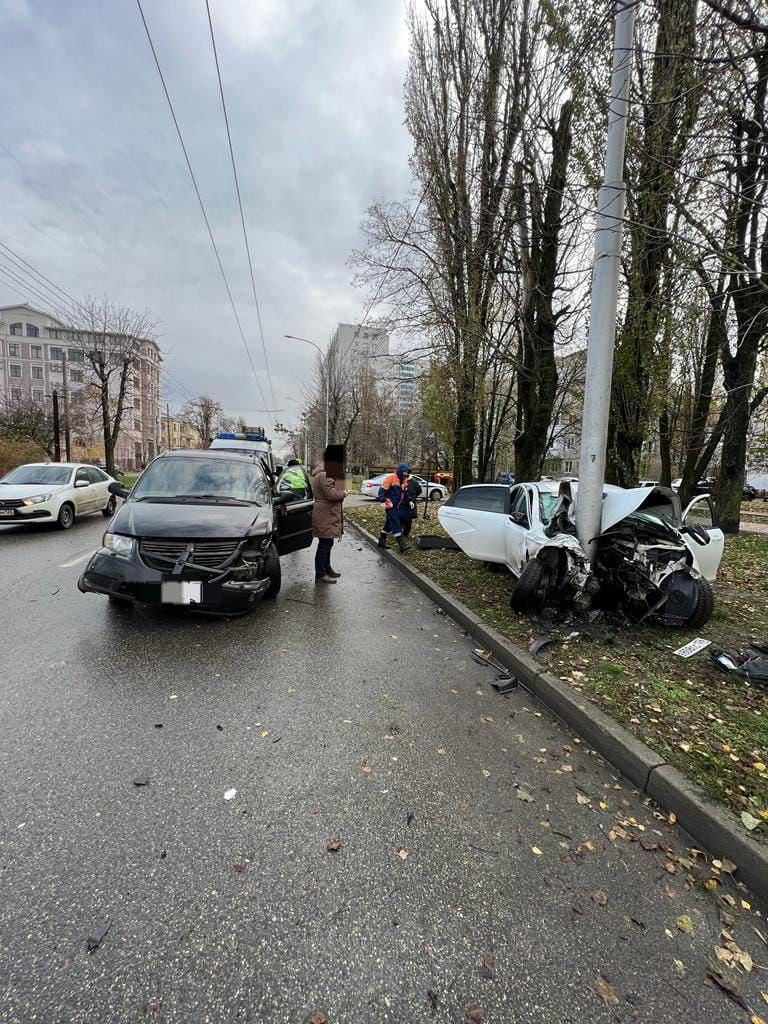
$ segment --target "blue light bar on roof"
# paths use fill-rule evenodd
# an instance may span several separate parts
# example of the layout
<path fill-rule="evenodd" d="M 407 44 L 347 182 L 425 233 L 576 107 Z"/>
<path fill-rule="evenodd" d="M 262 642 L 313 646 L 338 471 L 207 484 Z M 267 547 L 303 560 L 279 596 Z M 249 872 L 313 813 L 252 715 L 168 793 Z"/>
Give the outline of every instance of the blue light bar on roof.
<path fill-rule="evenodd" d="M 239 435 L 235 433 L 225 432 L 219 432 L 217 436 L 220 439 L 238 439 Z"/>

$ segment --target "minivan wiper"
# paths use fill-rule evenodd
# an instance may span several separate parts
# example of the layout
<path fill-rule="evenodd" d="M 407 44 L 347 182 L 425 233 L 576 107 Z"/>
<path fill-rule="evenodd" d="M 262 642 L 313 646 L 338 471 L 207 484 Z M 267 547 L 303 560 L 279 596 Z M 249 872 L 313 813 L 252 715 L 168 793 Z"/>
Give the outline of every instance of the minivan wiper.
<path fill-rule="evenodd" d="M 196 501 L 232 504 L 240 506 L 246 506 L 254 504 L 244 499 L 240 499 L 230 496 L 225 496 L 213 494 L 187 494 L 183 495 L 178 495 L 172 500 L 182 502 L 188 501 L 192 502 Z"/>

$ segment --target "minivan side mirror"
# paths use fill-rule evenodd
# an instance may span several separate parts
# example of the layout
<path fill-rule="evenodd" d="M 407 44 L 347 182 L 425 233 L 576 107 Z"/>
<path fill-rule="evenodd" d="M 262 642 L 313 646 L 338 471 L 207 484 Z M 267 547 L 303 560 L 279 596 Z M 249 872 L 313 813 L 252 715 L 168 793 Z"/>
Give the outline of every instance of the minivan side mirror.
<path fill-rule="evenodd" d="M 279 476 L 283 472 L 285 467 L 281 464 L 277 464 L 275 467 L 275 474 Z"/>
<path fill-rule="evenodd" d="M 109 493 L 113 495 L 124 499 L 127 498 L 130 492 L 123 484 L 118 481 L 113 481 L 109 483 L 108 488 Z"/>
<path fill-rule="evenodd" d="M 273 497 L 273 501 L 272 499 L 273 506 L 282 506 L 295 500 L 296 496 L 293 491 L 282 491 Z"/>

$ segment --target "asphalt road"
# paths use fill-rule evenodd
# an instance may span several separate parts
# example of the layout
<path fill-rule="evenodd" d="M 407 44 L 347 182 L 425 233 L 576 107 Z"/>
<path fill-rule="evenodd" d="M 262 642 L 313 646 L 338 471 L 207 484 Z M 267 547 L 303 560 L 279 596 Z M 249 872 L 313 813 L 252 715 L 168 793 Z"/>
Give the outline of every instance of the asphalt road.
<path fill-rule="evenodd" d="M 768 990 L 766 924 L 755 902 L 728 880 L 715 892 L 704 889 L 705 868 L 675 860 L 691 856 L 685 837 L 520 690 L 504 700 L 490 687 L 495 673 L 471 660 L 471 643 L 409 584 L 348 535 L 333 558 L 344 577 L 336 587 L 315 588 L 306 552 L 285 559 L 282 595 L 247 618 L 227 622 L 159 608 L 117 613 L 104 599 L 76 591 L 76 578 L 105 525 L 94 516 L 66 533 L 0 529 L 0 808 L 0 1019 L 4 1024 L 130 1022 L 304 1022 L 319 1011 L 332 1024 L 484 1020 L 501 1024 L 584 1022 L 741 1022 L 768 1009 L 759 992 Z M 706 980 L 724 913 L 736 944 L 755 958 L 752 973 L 723 968 L 751 1010 L 747 1012 Z M 89 953 L 86 940 L 105 919 L 112 924 L 98 948 Z"/>

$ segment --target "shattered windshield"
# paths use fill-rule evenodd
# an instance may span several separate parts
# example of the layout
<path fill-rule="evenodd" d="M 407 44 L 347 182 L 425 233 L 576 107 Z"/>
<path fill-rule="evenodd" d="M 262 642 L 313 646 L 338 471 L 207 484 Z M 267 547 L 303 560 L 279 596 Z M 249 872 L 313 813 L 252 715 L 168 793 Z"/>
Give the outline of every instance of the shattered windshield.
<path fill-rule="evenodd" d="M 545 526 L 549 524 L 552 514 L 559 499 L 557 494 L 539 491 L 539 497 L 540 519 Z"/>

